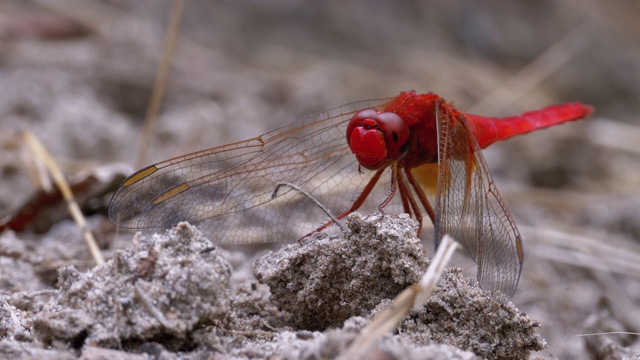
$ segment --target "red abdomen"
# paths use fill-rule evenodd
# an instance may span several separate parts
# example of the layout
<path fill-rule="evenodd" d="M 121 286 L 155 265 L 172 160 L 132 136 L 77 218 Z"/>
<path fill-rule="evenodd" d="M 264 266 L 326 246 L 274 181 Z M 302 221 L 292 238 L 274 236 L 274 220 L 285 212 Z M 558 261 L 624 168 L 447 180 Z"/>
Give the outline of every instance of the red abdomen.
<path fill-rule="evenodd" d="M 570 103 L 550 106 L 542 109 L 524 113 L 520 115 L 503 118 L 491 118 L 479 116 L 471 114 L 465 114 L 470 128 L 481 148 L 485 148 L 495 142 L 540 129 L 560 124 L 565 122 L 578 120 L 589 116 L 593 111 L 592 107 L 579 103 Z"/>
<path fill-rule="evenodd" d="M 438 95 L 431 93 L 418 95 L 415 91 L 403 92 L 382 110 L 392 112 L 400 116 L 408 126 L 410 134 L 409 147 L 406 157 L 402 161 L 404 165 L 411 168 L 427 163 L 437 162 L 438 154 L 438 138 L 436 120 L 437 122 L 436 110 L 440 113 L 440 117 L 447 117 L 447 121 L 465 121 L 471 133 L 476 139 L 481 149 L 485 148 L 495 142 L 540 129 L 570 121 L 574 121 L 587 117 L 593 112 L 593 108 L 577 102 L 550 106 L 542 109 L 504 118 L 494 118 L 462 113 Z"/>

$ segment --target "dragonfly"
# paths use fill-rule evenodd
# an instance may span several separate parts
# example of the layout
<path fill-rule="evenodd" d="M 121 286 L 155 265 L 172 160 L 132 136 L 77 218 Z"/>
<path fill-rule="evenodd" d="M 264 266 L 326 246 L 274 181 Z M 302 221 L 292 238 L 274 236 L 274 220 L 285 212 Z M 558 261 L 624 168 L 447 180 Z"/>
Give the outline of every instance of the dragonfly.
<path fill-rule="evenodd" d="M 540 129 L 589 116 L 594 108 L 577 102 L 550 106 L 542 109 L 504 118 L 485 117 L 461 112 L 443 98 L 433 93 L 420 94 L 407 90 L 392 98 L 356 102 L 306 117 L 257 137 L 179 156 L 142 168 L 127 178 L 114 194 L 109 207 L 109 217 L 116 226 L 140 230 L 169 228 L 181 221 L 193 222 L 220 244 L 238 244 L 299 239 L 324 228 L 354 212 L 403 212 L 409 214 L 419 222 L 418 236 L 426 216 L 434 223 L 436 247 L 446 233 L 462 243 L 478 266 L 477 278 L 481 288 L 501 303 L 508 301 L 516 291 L 524 260 L 523 240 L 491 176 L 481 150 L 495 142 Z M 303 189 L 311 197 L 338 216 L 331 218 L 319 207 L 291 187 L 274 193 L 275 188 L 284 181 Z"/>

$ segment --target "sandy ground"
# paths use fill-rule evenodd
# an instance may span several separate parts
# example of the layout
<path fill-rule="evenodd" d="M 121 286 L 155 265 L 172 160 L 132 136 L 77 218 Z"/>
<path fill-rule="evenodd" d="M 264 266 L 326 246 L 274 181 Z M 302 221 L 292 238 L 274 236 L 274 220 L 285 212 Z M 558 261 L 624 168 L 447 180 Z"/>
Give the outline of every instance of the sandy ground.
<path fill-rule="evenodd" d="M 414 313 L 372 351 L 379 358 L 522 358 L 533 357 L 570 359 L 631 357 L 640 353 L 639 337 L 621 332 L 640 332 L 640 267 L 640 192 L 640 130 L 638 123 L 640 88 L 640 28 L 636 20 L 640 10 L 636 5 L 567 1 L 511 4 L 483 1 L 347 4 L 337 1 L 307 2 L 187 2 L 166 93 L 144 165 L 193 151 L 255 136 L 303 116 L 357 100 L 394 96 L 404 89 L 438 93 L 465 111 L 486 115 L 507 115 L 566 101 L 582 101 L 598 109 L 592 118 L 495 144 L 484 153 L 495 180 L 525 238 L 525 265 L 514 303 L 499 307 L 474 286 L 471 262 L 460 255 L 442 284 L 423 312 Z M 425 224 L 422 240 L 376 232 L 376 222 L 355 222 L 377 234 L 361 241 L 319 238 L 309 244 L 229 246 L 210 241 L 216 237 L 183 225 L 162 236 L 116 233 L 105 212 L 116 185 L 132 172 L 171 7 L 169 1 L 5 1 L 0 6 L 0 219 L 8 217 L 29 205 L 39 213 L 26 230 L 0 234 L 0 358 L 132 358 L 331 358 L 339 354 L 369 319 L 423 272 L 433 248 L 432 228 Z M 32 159 L 20 138 L 27 129 L 40 138 L 69 179 L 108 262 L 96 267 L 59 197 L 40 194 Z M 411 224 L 389 216 L 397 231 L 411 233 Z M 619 331 L 614 335 L 582 335 Z"/>

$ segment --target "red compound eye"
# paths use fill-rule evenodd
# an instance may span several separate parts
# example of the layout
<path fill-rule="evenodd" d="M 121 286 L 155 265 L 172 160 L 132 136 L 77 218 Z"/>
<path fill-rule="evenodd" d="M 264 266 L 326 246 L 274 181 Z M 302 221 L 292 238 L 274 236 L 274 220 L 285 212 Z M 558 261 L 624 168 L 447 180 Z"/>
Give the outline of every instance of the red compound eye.
<path fill-rule="evenodd" d="M 352 118 L 347 128 L 347 142 L 361 165 L 366 168 L 372 170 L 378 169 L 392 161 L 401 159 L 406 153 L 409 134 L 408 129 L 400 117 L 394 113 L 389 112 L 379 113 L 372 109 L 368 109 L 359 112 Z"/>

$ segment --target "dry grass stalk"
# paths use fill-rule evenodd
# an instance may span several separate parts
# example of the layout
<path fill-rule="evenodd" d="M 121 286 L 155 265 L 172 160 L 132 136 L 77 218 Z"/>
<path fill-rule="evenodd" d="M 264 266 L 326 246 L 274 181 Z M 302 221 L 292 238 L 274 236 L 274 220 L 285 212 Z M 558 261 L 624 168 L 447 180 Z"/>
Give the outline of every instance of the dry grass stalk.
<path fill-rule="evenodd" d="M 406 289 L 396 297 L 390 307 L 375 317 L 368 326 L 363 329 L 360 334 L 354 341 L 337 359 L 355 359 L 364 358 L 370 348 L 378 339 L 391 331 L 398 326 L 402 320 L 404 320 L 411 310 L 419 310 L 428 300 L 432 292 L 435 288 L 445 267 L 456 249 L 459 245 L 449 235 L 445 235 L 427 271 L 423 276 L 420 282 Z"/>
<path fill-rule="evenodd" d="M 174 0 L 169 23 L 165 36 L 163 52 L 161 61 L 158 66 L 157 73 L 152 92 L 145 119 L 142 142 L 141 142 L 136 163 L 136 167 L 140 167 L 144 165 L 147 151 L 153 132 L 164 93 L 172 57 L 177 40 L 182 13 L 184 6 L 184 0 Z"/>
<path fill-rule="evenodd" d="M 32 151 L 38 161 L 44 164 L 64 198 L 67 204 L 70 214 L 77 225 L 81 230 L 86 243 L 92 256 L 97 264 L 103 264 L 105 261 L 92 233 L 87 227 L 86 220 L 83 215 L 78 204 L 75 200 L 70 187 L 56 163 L 52 157 L 33 133 L 28 131 L 23 134 L 24 140 Z"/>
<path fill-rule="evenodd" d="M 575 28 L 562 38 L 556 42 L 534 60 L 527 65 L 502 85 L 498 87 L 474 105 L 466 110 L 470 113 L 485 113 L 492 114 L 497 113 L 516 101 L 541 83 L 564 65 L 568 63 L 587 47 L 591 41 L 589 24 L 585 23 Z"/>
<path fill-rule="evenodd" d="M 536 246 L 531 248 L 531 252 L 537 257 L 595 270 L 611 272 L 629 276 L 640 277 L 640 256 L 638 251 L 630 251 L 634 244 L 625 244 L 624 247 L 613 245 L 609 242 L 595 239 L 577 234 L 554 229 L 532 228 L 521 225 L 520 230 L 530 238 L 536 239 Z"/>

